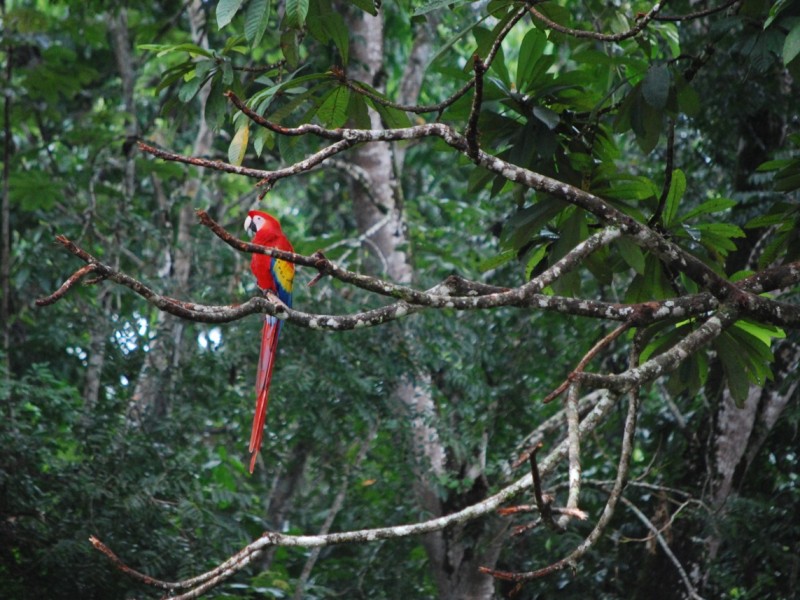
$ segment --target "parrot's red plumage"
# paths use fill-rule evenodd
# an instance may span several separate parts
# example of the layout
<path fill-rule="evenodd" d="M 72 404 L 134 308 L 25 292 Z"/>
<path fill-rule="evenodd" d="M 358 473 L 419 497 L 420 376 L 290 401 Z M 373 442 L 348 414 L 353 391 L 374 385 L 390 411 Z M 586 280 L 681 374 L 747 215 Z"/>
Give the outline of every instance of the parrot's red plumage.
<path fill-rule="evenodd" d="M 250 472 L 253 472 L 262 441 L 268 402 L 268 396 L 275 356 L 282 322 L 273 316 L 266 316 L 262 331 L 261 348 L 256 381 L 256 406 L 249 448 L 251 453 Z M 256 278 L 258 287 L 266 294 L 274 294 L 288 306 L 291 306 L 294 271 L 295 264 L 261 254 L 252 254 L 251 270 Z M 244 225 L 246 230 L 254 234 L 253 243 L 286 251 L 293 252 L 293 247 L 282 231 L 279 222 L 267 212 L 253 210 L 249 212 Z"/>

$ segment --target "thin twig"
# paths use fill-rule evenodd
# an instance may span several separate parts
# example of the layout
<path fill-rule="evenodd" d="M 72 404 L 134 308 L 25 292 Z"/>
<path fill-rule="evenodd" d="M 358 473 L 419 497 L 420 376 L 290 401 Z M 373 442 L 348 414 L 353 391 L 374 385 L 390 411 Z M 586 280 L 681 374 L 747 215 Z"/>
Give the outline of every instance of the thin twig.
<path fill-rule="evenodd" d="M 621 497 L 627 477 L 630 460 L 633 449 L 633 440 L 636 428 L 636 419 L 639 402 L 638 388 L 630 392 L 616 479 L 603 511 L 591 533 L 567 556 L 543 568 L 528 572 L 513 572 L 496 570 L 485 567 L 479 567 L 480 571 L 499 579 L 515 582 L 519 584 L 551 574 L 570 566 L 575 566 L 577 562 L 598 540 L 613 516 L 617 503 Z M 638 340 L 634 339 L 629 362 L 632 365 L 637 363 L 640 350 Z"/>
<path fill-rule="evenodd" d="M 91 263 L 82 267 L 76 271 L 54 292 L 48 296 L 34 300 L 37 306 L 45 306 L 50 305 L 61 299 L 67 292 L 73 286 L 83 277 L 88 273 L 97 271 L 97 264 Z"/>
<path fill-rule="evenodd" d="M 665 178 L 661 193 L 656 210 L 648 222 L 648 226 L 652 227 L 666 225 L 662 222 L 663 216 L 663 212 L 667 201 L 672 183 L 673 174 L 675 139 L 675 119 L 670 117 L 667 132 L 667 145 L 665 167 Z"/>
<path fill-rule="evenodd" d="M 566 529 L 553 519 L 551 507 L 552 501 L 552 497 L 543 495 L 540 473 L 537 462 L 536 455 L 538 451 L 544 444 L 540 442 L 531 450 L 529 460 L 531 468 L 534 496 L 538 510 L 540 514 L 542 522 L 549 528 L 559 533 L 563 533 Z"/>
<path fill-rule="evenodd" d="M 622 496 L 621 500 L 653 534 L 664 552 L 673 564 L 678 572 L 685 587 L 691 598 L 698 600 L 704 599 L 698 594 L 685 570 L 666 542 L 661 534 L 656 527 L 631 501 Z"/>
<path fill-rule="evenodd" d="M 579 429 L 578 397 L 580 386 L 576 381 L 570 386 L 565 405 L 565 412 L 567 424 L 567 437 L 569 444 L 569 451 L 568 455 L 569 465 L 568 476 L 569 486 L 568 497 L 566 508 L 578 511 L 578 506 L 581 484 L 581 470 L 580 457 L 581 451 Z M 564 528 L 569 520 L 568 516 L 561 516 L 557 522 Z"/>
<path fill-rule="evenodd" d="M 478 121 L 483 99 L 483 80 L 486 70 L 486 66 L 477 53 L 473 55 L 473 63 L 475 87 L 472 105 L 466 129 L 464 135 L 467 141 L 467 154 L 472 158 L 476 157 L 479 149 L 478 136 Z"/>
<path fill-rule="evenodd" d="M 712 7 L 681 15 L 657 15 L 653 20 L 660 21 L 680 21 L 691 20 L 704 17 L 719 12 L 723 11 L 742 0 L 729 0 L 720 6 Z"/>
<path fill-rule="evenodd" d="M 173 583 L 159 580 L 133 569 L 128 566 L 111 550 L 95 536 L 90 536 L 89 541 L 93 546 L 111 560 L 115 567 L 127 575 L 150 586 L 156 587 L 167 590 L 179 589 L 180 585 Z"/>
<path fill-rule="evenodd" d="M 575 368 L 569 375 L 565 381 L 543 399 L 543 403 L 548 403 L 563 393 L 570 385 L 573 382 L 580 379 L 580 374 L 584 371 L 586 366 L 599 352 L 599 351 L 612 342 L 628 329 L 632 326 L 632 321 L 627 321 L 599 340 L 584 356 Z"/>
<path fill-rule="evenodd" d="M 633 37 L 639 34 L 657 14 L 661 9 L 664 3 L 658 1 L 646 14 L 642 15 L 637 24 L 632 28 L 626 31 L 614 34 L 605 34 L 592 31 L 580 30 L 567 27 L 553 21 L 539 11 L 533 6 L 528 7 L 529 12 L 538 20 L 545 24 L 548 27 L 563 34 L 578 38 L 587 38 L 600 41 L 618 42 Z"/>

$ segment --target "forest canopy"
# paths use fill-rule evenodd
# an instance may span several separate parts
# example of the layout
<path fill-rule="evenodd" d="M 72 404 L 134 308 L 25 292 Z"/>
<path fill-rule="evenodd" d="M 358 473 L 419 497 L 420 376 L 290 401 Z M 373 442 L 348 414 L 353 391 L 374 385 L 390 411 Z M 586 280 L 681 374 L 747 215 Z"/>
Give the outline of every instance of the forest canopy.
<path fill-rule="evenodd" d="M 15 598 L 199 597 L 388 598 L 788 598 L 797 594 L 800 550 L 797 436 L 800 339 L 800 3 L 759 0 L 632 2 L 249 0 L 73 3 L 5 0 L 2 7 L 3 153 L 1 280 L 0 589 Z M 260 454 L 246 443 L 263 374 L 256 375 L 264 322 L 281 332 L 267 375 L 269 402 Z M 254 209 L 275 216 L 291 245 L 252 241 Z M 271 265 L 256 282 L 250 264 Z"/>

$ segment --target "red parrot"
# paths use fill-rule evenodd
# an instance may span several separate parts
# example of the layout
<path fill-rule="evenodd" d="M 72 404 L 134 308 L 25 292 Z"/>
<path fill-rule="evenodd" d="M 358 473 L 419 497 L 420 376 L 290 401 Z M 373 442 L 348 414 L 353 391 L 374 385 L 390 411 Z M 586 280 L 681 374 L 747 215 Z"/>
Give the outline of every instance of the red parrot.
<path fill-rule="evenodd" d="M 282 321 L 273 316 L 266 315 L 262 331 L 261 346 L 256 383 L 256 406 L 249 448 L 251 454 L 250 473 L 253 472 L 262 441 L 268 402 L 268 396 L 272 373 Z M 291 306 L 295 264 L 261 254 L 252 254 L 251 270 L 257 281 L 257 285 L 266 295 L 275 294 L 286 306 Z M 293 252 L 293 247 L 282 231 L 279 222 L 272 216 L 265 212 L 254 210 L 249 212 L 244 224 L 245 230 L 254 235 L 253 243 L 263 246 Z"/>

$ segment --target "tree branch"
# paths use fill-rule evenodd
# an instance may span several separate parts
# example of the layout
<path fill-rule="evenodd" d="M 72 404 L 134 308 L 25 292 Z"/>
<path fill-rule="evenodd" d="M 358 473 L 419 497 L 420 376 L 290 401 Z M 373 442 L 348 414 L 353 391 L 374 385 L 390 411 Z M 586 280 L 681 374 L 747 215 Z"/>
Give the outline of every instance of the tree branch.
<path fill-rule="evenodd" d="M 633 440 L 636 428 L 636 418 L 639 402 L 639 388 L 632 390 L 630 394 L 616 478 L 602 514 L 592 531 L 569 555 L 543 568 L 528 572 L 508 572 L 481 567 L 481 571 L 499 579 L 517 582 L 519 587 L 522 583 L 548 575 L 570 566 L 575 566 L 577 562 L 598 540 L 613 516 L 617 503 L 621 497 L 627 477 L 630 460 L 633 449 Z M 630 359 L 630 364 L 638 363 L 639 344 L 635 342 L 632 347 Z"/>
<path fill-rule="evenodd" d="M 421 535 L 477 519 L 497 510 L 500 505 L 532 485 L 532 475 L 527 474 L 488 498 L 446 516 L 411 524 L 320 535 L 287 535 L 274 532 L 267 532 L 213 569 L 196 577 L 177 582 L 160 582 L 165 589 L 190 589 L 189 593 L 172 598 L 194 598 L 241 570 L 253 561 L 266 549 L 273 546 L 313 548 L 346 543 L 359 543 Z M 606 393 L 581 423 L 580 434 L 585 436 L 600 424 L 615 404 L 616 396 Z M 542 477 L 549 475 L 567 454 L 567 443 L 565 439 L 538 465 Z M 110 558 L 113 553 L 106 553 Z M 120 560 L 119 565 L 126 564 Z"/>
<path fill-rule="evenodd" d="M 587 38 L 599 41 L 604 41 L 615 42 L 624 40 L 638 35 L 658 13 L 666 2 L 657 2 L 650 10 L 638 19 L 639 22 L 632 28 L 626 31 L 614 34 L 604 34 L 592 31 L 580 30 L 567 27 L 553 21 L 540 12 L 533 5 L 527 8 L 534 18 L 538 20 L 548 27 L 563 34 L 578 38 Z"/>
<path fill-rule="evenodd" d="M 599 197 L 574 186 L 518 166 L 479 150 L 472 158 L 475 163 L 512 181 L 533 189 L 550 194 L 586 210 L 610 228 L 617 228 L 639 245 L 653 253 L 667 266 L 686 275 L 707 290 L 720 302 L 731 302 L 744 315 L 759 321 L 781 326 L 800 327 L 800 306 L 772 300 L 755 295 L 727 280 L 694 255 Z M 438 122 L 406 128 L 377 130 L 343 129 L 329 130 L 315 124 L 307 124 L 294 128 L 287 128 L 271 123 L 249 110 L 248 115 L 257 123 L 283 135 L 302 135 L 311 134 L 344 143 L 331 145 L 314 155 L 315 164 L 360 142 L 396 141 L 435 136 L 466 156 L 470 156 L 469 142 L 448 126 Z M 265 181 L 270 182 L 311 168 L 310 158 L 280 171 L 261 171 L 238 167 L 217 161 L 209 161 L 156 151 L 156 155 L 177 161 L 253 176 L 260 176 Z M 236 96 L 231 92 L 227 92 L 232 101 Z"/>

